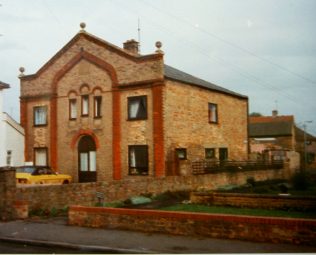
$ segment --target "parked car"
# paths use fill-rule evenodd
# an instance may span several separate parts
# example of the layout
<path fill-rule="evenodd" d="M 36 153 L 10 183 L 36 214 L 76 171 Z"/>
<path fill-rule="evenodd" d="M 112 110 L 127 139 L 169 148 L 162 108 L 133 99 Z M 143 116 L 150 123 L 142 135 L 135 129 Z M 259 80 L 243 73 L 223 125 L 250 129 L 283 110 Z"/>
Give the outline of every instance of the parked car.
<path fill-rule="evenodd" d="M 53 171 L 50 167 L 44 166 L 24 166 L 16 168 L 16 178 L 17 184 L 68 184 L 72 181 L 72 177 L 69 175 L 63 174 L 59 174 Z"/>

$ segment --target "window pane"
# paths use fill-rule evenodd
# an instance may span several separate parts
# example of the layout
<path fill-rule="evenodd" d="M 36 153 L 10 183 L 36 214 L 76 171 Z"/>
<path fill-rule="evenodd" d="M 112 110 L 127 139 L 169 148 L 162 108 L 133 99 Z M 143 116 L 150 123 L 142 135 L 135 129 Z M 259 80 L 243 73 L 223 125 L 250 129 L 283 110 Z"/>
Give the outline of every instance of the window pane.
<path fill-rule="evenodd" d="M 96 151 L 90 151 L 89 154 L 89 167 L 90 171 L 96 171 Z"/>
<path fill-rule="evenodd" d="M 183 159 L 187 159 L 187 152 L 185 148 L 178 148 L 177 150 L 176 148 L 176 152 L 178 159 L 185 160 Z"/>
<path fill-rule="evenodd" d="M 46 166 L 47 164 L 47 149 L 45 148 L 36 148 L 35 151 L 35 165 L 42 166 Z"/>
<path fill-rule="evenodd" d="M 88 115 L 89 111 L 89 98 L 86 94 L 85 96 L 82 96 L 82 115 Z"/>
<path fill-rule="evenodd" d="M 206 159 L 210 159 L 215 158 L 215 149 L 213 148 L 206 148 L 205 151 L 205 157 Z"/>
<path fill-rule="evenodd" d="M 42 106 L 44 107 L 35 107 L 34 110 L 34 125 L 45 125 L 47 123 L 46 108 L 46 107 Z"/>
<path fill-rule="evenodd" d="M 80 171 L 88 171 L 88 153 L 80 153 Z"/>
<path fill-rule="evenodd" d="M 137 118 L 138 111 L 139 111 L 140 102 L 138 101 L 131 101 L 129 105 L 129 117 L 132 118 Z"/>
<path fill-rule="evenodd" d="M 96 96 L 98 97 L 94 97 L 94 117 L 101 117 L 101 111 L 102 97 L 100 96 Z"/>
<path fill-rule="evenodd" d="M 77 117 L 77 106 L 76 99 L 71 99 L 70 102 L 70 119 L 76 119 Z"/>
<path fill-rule="evenodd" d="M 209 122 L 216 123 L 218 121 L 217 118 L 217 105 L 215 104 L 209 103 Z"/>
<path fill-rule="evenodd" d="M 147 117 L 147 96 L 138 96 L 134 97 L 129 97 L 128 100 L 128 118 L 131 119 L 146 119 Z"/>
<path fill-rule="evenodd" d="M 7 153 L 6 164 L 7 166 L 11 166 L 12 151 L 10 150 L 8 150 Z"/>
<path fill-rule="evenodd" d="M 130 148 L 130 167 L 136 167 L 136 157 L 135 148 Z"/>
<path fill-rule="evenodd" d="M 148 173 L 148 146 L 146 145 L 135 145 L 133 146 L 129 146 L 129 168 L 130 174 L 138 174 L 147 175 Z"/>

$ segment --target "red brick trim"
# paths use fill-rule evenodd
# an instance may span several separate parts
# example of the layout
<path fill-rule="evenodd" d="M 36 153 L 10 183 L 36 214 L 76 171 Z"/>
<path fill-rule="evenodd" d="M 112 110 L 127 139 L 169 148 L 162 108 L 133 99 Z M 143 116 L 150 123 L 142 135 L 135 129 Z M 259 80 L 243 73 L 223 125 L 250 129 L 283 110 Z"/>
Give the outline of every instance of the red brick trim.
<path fill-rule="evenodd" d="M 78 141 L 79 141 L 81 137 L 86 135 L 91 137 L 94 141 L 96 146 L 96 149 L 98 149 L 100 148 L 100 144 L 99 140 L 92 130 L 88 129 L 86 130 L 80 129 L 73 137 L 71 141 L 71 146 L 70 144 L 71 149 L 75 149 Z"/>
<path fill-rule="evenodd" d="M 67 97 L 71 97 L 70 96 L 72 93 L 76 95 L 77 97 L 79 95 L 77 91 L 73 90 L 71 90 L 67 93 Z"/>
<path fill-rule="evenodd" d="M 153 86 L 154 83 L 159 84 L 164 82 L 164 80 L 162 79 L 152 79 L 150 80 L 145 80 L 133 82 L 125 83 L 120 83 L 118 86 L 121 88 L 130 88 L 132 87 L 133 89 L 143 87 L 147 85 L 148 86 Z"/>
<path fill-rule="evenodd" d="M 92 94 L 96 93 L 94 92 L 98 90 L 102 92 L 103 92 L 102 88 L 99 86 L 97 86 L 92 89 Z"/>
<path fill-rule="evenodd" d="M 113 137 L 112 149 L 113 159 L 113 179 L 116 180 L 120 180 L 121 178 L 121 114 L 120 91 L 116 89 L 114 89 L 112 95 L 112 113 L 113 125 L 112 129 Z"/>
<path fill-rule="evenodd" d="M 112 85 L 113 89 L 117 87 L 118 81 L 117 76 L 115 70 L 112 65 L 83 50 L 75 56 L 57 72 L 53 80 L 52 85 L 52 89 L 54 96 L 51 100 L 51 123 L 50 151 L 51 165 L 54 169 L 58 169 L 57 146 L 57 136 L 58 138 L 57 129 L 57 87 L 58 83 L 66 73 L 70 71 L 77 63 L 83 59 L 95 65 L 108 73 L 112 81 Z M 120 118 L 119 114 L 114 114 L 114 112 L 120 112 L 119 94 L 113 92 L 113 106 L 115 105 L 115 108 L 113 107 L 113 123 L 117 124 L 113 125 L 113 154 L 118 153 L 118 154 L 114 156 L 116 161 L 113 161 L 113 169 L 114 173 L 120 173 L 121 169 L 121 165 L 118 161 L 118 157 L 120 160 L 120 139 L 120 130 Z M 121 175 L 113 174 L 117 177 Z"/>
<path fill-rule="evenodd" d="M 24 139 L 24 161 L 30 161 L 30 157 L 28 155 L 28 151 L 27 147 L 29 143 L 29 130 L 27 125 L 28 121 L 27 114 L 27 100 L 21 98 L 20 101 L 20 121 L 21 125 L 24 129 L 24 134 L 25 132 Z"/>
<path fill-rule="evenodd" d="M 164 141 L 164 135 L 163 106 L 163 90 L 164 84 L 160 82 L 159 86 L 154 86 L 152 87 L 153 109 L 153 126 L 154 154 L 154 158 L 155 176 L 157 177 L 161 177 L 165 176 L 165 168 Z"/>
<path fill-rule="evenodd" d="M 49 149 L 50 157 L 50 164 L 53 169 L 58 169 L 57 158 L 57 98 L 55 95 L 50 101 L 50 151 Z"/>
<path fill-rule="evenodd" d="M 90 93 L 90 86 L 88 84 L 84 83 L 80 86 L 79 91 L 80 93 L 84 93 L 82 92 L 84 88 L 87 88 Z"/>
<path fill-rule="evenodd" d="M 157 210 L 128 209 L 122 208 L 116 208 L 94 207 L 74 206 L 70 206 L 69 211 L 85 212 L 96 213 L 105 213 L 119 215 L 127 215 L 146 216 L 154 218 L 163 218 L 186 219 L 202 221 L 214 220 L 219 221 L 230 221 L 238 223 L 246 223 L 244 222 L 255 224 L 274 224 L 292 226 L 316 226 L 316 220 L 312 219 L 302 219 L 288 218 L 274 217 L 252 216 L 233 215 L 223 214 L 196 213 L 186 212 L 165 211 Z"/>
<path fill-rule="evenodd" d="M 160 60 L 163 58 L 163 54 L 153 54 L 142 56 L 138 56 L 132 55 L 123 50 L 123 49 L 109 43 L 97 37 L 85 32 L 86 33 L 78 33 L 60 50 L 47 62 L 34 74 L 29 75 L 19 76 L 20 80 L 31 80 L 36 78 L 39 76 L 58 60 L 59 57 L 63 54 L 70 48 L 78 41 L 83 37 L 89 41 L 90 41 L 108 50 L 137 63 L 143 62 Z"/>
<path fill-rule="evenodd" d="M 36 101 L 40 99 L 49 99 L 53 97 L 53 94 L 51 93 L 44 93 L 46 94 L 37 95 L 21 96 L 20 99 L 25 100 L 32 101 Z"/>

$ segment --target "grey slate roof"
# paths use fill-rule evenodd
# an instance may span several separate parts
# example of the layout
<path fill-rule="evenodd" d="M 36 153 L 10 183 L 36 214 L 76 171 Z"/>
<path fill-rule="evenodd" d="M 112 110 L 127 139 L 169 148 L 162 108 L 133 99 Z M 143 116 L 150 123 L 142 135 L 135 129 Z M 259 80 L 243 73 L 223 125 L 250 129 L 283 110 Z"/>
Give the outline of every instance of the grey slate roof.
<path fill-rule="evenodd" d="M 292 131 L 293 123 L 289 122 L 267 122 L 263 123 L 250 123 L 249 126 L 249 136 L 252 137 L 267 137 L 286 136 L 290 136 L 292 135 Z"/>
<path fill-rule="evenodd" d="M 248 97 L 244 95 L 240 94 L 237 93 L 211 83 L 196 77 L 184 72 L 165 64 L 164 67 L 165 74 L 164 72 L 165 77 L 170 79 L 173 80 L 183 82 L 188 84 L 195 85 L 208 89 L 226 94 L 233 96 L 247 99 Z"/>
<path fill-rule="evenodd" d="M 3 89 L 10 88 L 10 85 L 0 81 L 0 89 Z"/>

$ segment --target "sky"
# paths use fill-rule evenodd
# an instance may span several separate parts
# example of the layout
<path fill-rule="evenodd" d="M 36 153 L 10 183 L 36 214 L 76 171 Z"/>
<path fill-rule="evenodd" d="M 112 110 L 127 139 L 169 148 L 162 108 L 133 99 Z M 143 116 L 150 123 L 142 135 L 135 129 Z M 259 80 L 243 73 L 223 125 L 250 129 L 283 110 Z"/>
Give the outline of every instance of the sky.
<path fill-rule="evenodd" d="M 58 51 L 78 33 L 80 22 L 86 22 L 86 31 L 111 43 L 121 47 L 126 40 L 135 39 L 140 41 L 141 54 L 154 54 L 156 41 L 161 41 L 165 63 L 200 78 L 249 97 L 249 113 L 256 112 L 269 116 L 274 109 L 278 110 L 279 115 L 294 115 L 296 124 L 303 129 L 305 123 L 308 132 L 316 136 L 316 34 L 315 30 L 316 20 L 316 0 L 310 0 L 27 0 L 0 0 L 0 80 L 11 85 L 10 89 L 5 90 L 4 110 L 19 121 L 19 98 L 20 94 L 19 67 L 23 66 L 26 74 L 33 74 L 39 69 Z"/>

